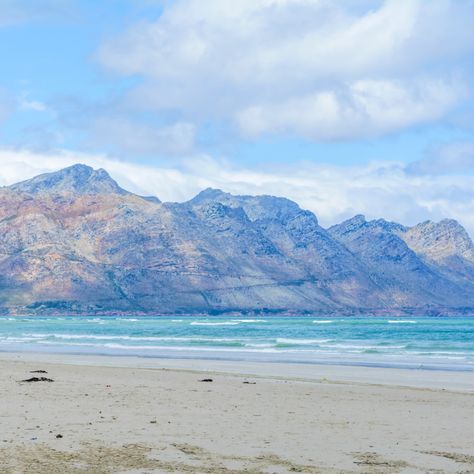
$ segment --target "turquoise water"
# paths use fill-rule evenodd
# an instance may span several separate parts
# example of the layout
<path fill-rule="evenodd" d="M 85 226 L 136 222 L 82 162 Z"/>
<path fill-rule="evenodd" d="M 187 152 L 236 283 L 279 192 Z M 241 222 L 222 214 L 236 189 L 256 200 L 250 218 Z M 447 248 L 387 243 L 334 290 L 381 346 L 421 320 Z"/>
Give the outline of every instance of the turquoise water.
<path fill-rule="evenodd" d="M 146 357 L 188 358 L 340 364 L 458 370 L 474 370 L 474 318 L 434 317 L 399 318 L 363 317 L 338 318 L 296 317 L 287 318 L 179 317 L 171 318 L 151 317 L 0 317 L 0 351 L 16 352 L 21 351 L 139 356 Z"/>

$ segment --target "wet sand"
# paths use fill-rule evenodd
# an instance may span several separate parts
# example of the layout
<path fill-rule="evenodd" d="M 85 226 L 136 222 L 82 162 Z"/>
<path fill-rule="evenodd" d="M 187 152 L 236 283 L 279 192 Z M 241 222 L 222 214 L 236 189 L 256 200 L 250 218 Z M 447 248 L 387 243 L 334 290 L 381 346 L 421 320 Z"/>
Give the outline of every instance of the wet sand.
<path fill-rule="evenodd" d="M 460 473 L 474 472 L 474 374 L 392 369 L 280 364 L 259 364 L 218 361 L 198 361 L 25 354 L 0 354 L 0 473 L 167 473 L 172 472 L 195 473 L 331 473 L 342 472 L 385 473 L 437 472 Z M 30 377 L 48 377 L 55 382 L 19 382 Z M 30 373 L 41 369 L 48 373 Z M 201 382 L 210 377 L 213 382 Z"/>

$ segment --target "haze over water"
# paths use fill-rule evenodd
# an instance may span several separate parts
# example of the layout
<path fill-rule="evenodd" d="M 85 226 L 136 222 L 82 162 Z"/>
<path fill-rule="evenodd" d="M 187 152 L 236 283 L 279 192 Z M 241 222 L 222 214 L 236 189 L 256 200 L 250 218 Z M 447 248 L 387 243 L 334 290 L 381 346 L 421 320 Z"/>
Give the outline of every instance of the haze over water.
<path fill-rule="evenodd" d="M 319 363 L 459 370 L 474 370 L 474 318 L 446 317 L 420 317 L 398 318 L 372 317 L 345 318 L 329 317 L 270 317 L 264 318 L 214 317 L 210 318 L 184 316 L 171 318 L 157 317 L 0 317 L 0 351 L 19 351 L 94 354 L 125 356 L 177 358 L 199 358 L 260 361 Z"/>

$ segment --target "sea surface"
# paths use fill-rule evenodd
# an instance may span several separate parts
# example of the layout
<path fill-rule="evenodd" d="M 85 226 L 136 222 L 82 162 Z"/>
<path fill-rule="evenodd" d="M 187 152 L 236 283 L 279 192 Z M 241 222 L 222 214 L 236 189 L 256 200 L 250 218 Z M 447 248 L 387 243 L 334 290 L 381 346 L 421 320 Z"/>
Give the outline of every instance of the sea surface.
<path fill-rule="evenodd" d="M 474 371 L 474 317 L 420 317 L 398 318 L 376 317 L 285 317 L 247 318 L 227 317 L 183 317 L 170 318 L 158 317 L 0 317 L 0 351 L 13 352 L 39 352 L 173 358 L 187 358 L 334 364 Z"/>

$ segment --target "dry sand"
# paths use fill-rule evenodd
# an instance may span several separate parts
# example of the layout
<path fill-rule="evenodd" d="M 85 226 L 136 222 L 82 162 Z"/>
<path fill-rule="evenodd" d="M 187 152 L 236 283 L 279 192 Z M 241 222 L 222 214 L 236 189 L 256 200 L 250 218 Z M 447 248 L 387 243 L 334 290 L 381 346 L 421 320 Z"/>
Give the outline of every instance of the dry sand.
<path fill-rule="evenodd" d="M 248 473 L 331 473 L 335 472 L 402 473 L 421 472 L 474 473 L 474 374 L 344 367 L 235 363 L 203 361 L 178 361 L 62 356 L 0 354 L 0 473 Z M 52 378 L 54 382 L 19 383 L 32 376 Z M 37 369 L 46 370 L 47 374 L 30 374 Z M 204 378 L 212 378 L 214 382 L 199 382 Z"/>

